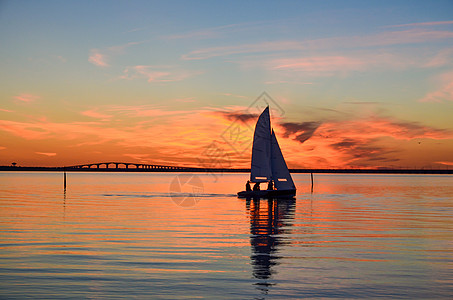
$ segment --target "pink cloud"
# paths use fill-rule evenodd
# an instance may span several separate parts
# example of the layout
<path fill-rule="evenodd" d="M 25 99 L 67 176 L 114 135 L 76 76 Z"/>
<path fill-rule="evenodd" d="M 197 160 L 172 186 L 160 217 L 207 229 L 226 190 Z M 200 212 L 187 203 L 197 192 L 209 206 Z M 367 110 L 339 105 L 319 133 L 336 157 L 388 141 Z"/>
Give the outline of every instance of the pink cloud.
<path fill-rule="evenodd" d="M 149 153 L 145 154 L 128 153 L 127 153 L 126 153 L 122 155 L 133 159 L 137 161 L 140 161 L 149 160 L 149 158 L 151 155 Z"/>
<path fill-rule="evenodd" d="M 414 140 L 424 139 L 441 140 L 453 140 L 453 131 L 435 128 L 414 122 L 407 122 L 374 116 L 369 118 L 319 122 L 283 123 L 274 124 L 276 132 L 279 137 L 289 164 L 301 167 L 334 167 L 339 168 L 353 166 L 367 167 L 388 166 L 399 164 L 408 159 L 408 153 L 402 145 L 409 143 Z"/>
<path fill-rule="evenodd" d="M 97 120 L 89 122 L 53 122 L 46 119 L 35 119 L 21 122 L 0 120 L 0 130 L 26 140 L 29 145 L 41 145 L 42 149 L 52 148 L 53 143 L 63 144 L 83 162 L 87 161 L 95 151 L 101 151 L 106 157 L 129 158 L 135 161 L 144 161 L 152 163 L 187 165 L 195 166 L 200 164 L 199 158 L 208 164 L 220 161 L 226 166 L 249 167 L 251 147 L 245 149 L 243 153 L 237 154 L 232 147 L 222 139 L 222 134 L 239 118 L 253 123 L 257 116 L 250 114 L 239 114 L 246 111 L 247 107 L 234 106 L 226 107 L 222 110 L 206 107 L 190 111 L 177 110 L 173 111 L 151 105 L 131 106 L 103 106 L 84 111 L 85 115 L 99 119 L 107 117 L 113 122 L 101 122 Z M 273 124 L 290 167 L 302 166 L 301 162 L 318 167 L 341 167 L 351 165 L 370 165 L 389 164 L 396 159 L 400 144 L 409 143 L 416 144 L 413 139 L 423 139 L 444 140 L 453 138 L 453 134 L 450 130 L 438 129 L 415 122 L 407 122 L 376 116 L 358 119 L 347 119 L 342 115 L 343 120 L 296 123 L 283 123 L 283 119 L 273 118 Z M 214 140 L 220 149 L 214 158 L 207 148 Z M 247 131 L 244 142 L 253 138 L 253 129 L 244 127 Z M 437 157 L 435 161 L 448 161 L 448 158 Z M 39 152 L 42 155 L 51 154 L 51 152 Z"/>
<path fill-rule="evenodd" d="M 397 121 L 379 117 L 372 117 L 365 119 L 353 120 L 349 121 L 333 122 L 323 124 L 317 132 L 325 136 L 329 136 L 333 133 L 338 136 L 353 138 L 364 138 L 371 139 L 385 137 L 391 137 L 400 140 L 407 140 L 424 138 L 439 139 L 449 139 L 453 138 L 453 132 L 443 129 L 438 129 L 423 125 L 416 122 L 411 122 Z"/>
<path fill-rule="evenodd" d="M 200 72 L 191 72 L 184 70 L 179 69 L 171 66 L 159 66 L 139 65 L 136 66 L 128 67 L 123 72 L 124 74 L 119 78 L 124 79 L 130 79 L 145 78 L 149 82 L 157 82 L 161 83 L 166 82 L 180 81 L 192 76 L 202 73 Z"/>
<path fill-rule="evenodd" d="M 179 98 L 173 99 L 173 101 L 183 103 L 191 103 L 196 102 L 196 101 L 195 97 L 185 97 L 183 98 Z"/>
<path fill-rule="evenodd" d="M 129 117 L 152 117 L 173 116 L 187 113 L 187 111 L 177 110 L 166 110 L 162 108 L 151 105 L 126 106 L 116 105 L 104 109 L 109 112 L 114 112 L 114 113 L 127 115 Z"/>
<path fill-rule="evenodd" d="M 68 60 L 64 57 L 60 55 L 61 56 L 57 56 L 57 59 L 61 62 L 66 63 L 67 61 Z"/>
<path fill-rule="evenodd" d="M 271 62 L 271 69 L 280 71 L 285 70 L 292 72 L 298 72 L 309 73 L 313 75 L 332 75 L 336 72 L 344 73 L 350 71 L 356 71 L 364 69 L 370 62 L 356 58 L 340 56 L 325 56 L 323 57 L 308 57 L 289 59 L 278 59 Z"/>
<path fill-rule="evenodd" d="M 436 90 L 427 94 L 423 98 L 418 101 L 421 102 L 437 102 L 439 103 L 445 101 L 453 101 L 453 72 L 449 72 L 449 73 L 442 74 L 439 78 L 440 84 L 439 82 L 440 87 Z"/>
<path fill-rule="evenodd" d="M 149 106 L 139 107 L 138 114 L 135 107 L 126 107 L 122 109 L 115 107 L 106 107 L 102 110 L 94 110 L 102 114 L 106 111 L 112 112 L 115 122 L 106 123 L 96 122 L 74 122 L 60 123 L 43 120 L 33 120 L 24 122 L 0 120 L 0 130 L 33 143 L 44 144 L 56 141 L 63 142 L 68 149 L 82 147 L 95 150 L 102 149 L 106 153 L 119 155 L 130 154 L 128 157 L 136 159 L 147 159 L 139 154 L 152 153 L 152 161 L 158 160 L 175 161 L 179 163 L 196 165 L 196 158 L 202 151 L 203 143 L 211 142 L 224 128 L 223 122 L 217 122 L 208 116 L 205 110 L 183 111 L 170 112 L 161 109 L 153 111 Z M 89 154 L 77 153 L 77 157 L 82 157 L 86 160 Z M 131 148 L 140 149 L 141 152 L 128 152 Z M 165 115 L 165 120 L 154 117 Z"/>
<path fill-rule="evenodd" d="M 448 25 L 453 24 L 453 21 L 435 21 L 433 22 L 428 22 L 412 23 L 395 25 L 385 26 L 388 27 L 405 27 L 422 26 L 433 26 L 444 25 Z"/>
<path fill-rule="evenodd" d="M 108 67 L 109 65 L 107 62 L 107 55 L 101 53 L 99 49 L 93 49 L 90 51 L 90 55 L 88 61 L 93 64 L 97 66 L 104 67 Z"/>
<path fill-rule="evenodd" d="M 219 36 L 220 35 L 213 30 L 207 29 L 205 30 L 196 31 L 188 32 L 183 34 L 179 34 L 166 36 L 163 38 L 168 39 L 201 39 L 214 38 Z"/>
<path fill-rule="evenodd" d="M 14 99 L 18 100 L 22 102 L 26 102 L 27 103 L 35 101 L 41 97 L 35 95 L 23 93 L 19 95 L 14 97 Z"/>
<path fill-rule="evenodd" d="M 221 46 L 204 48 L 192 51 L 180 57 L 185 60 L 197 60 L 241 54 L 282 52 L 306 50 L 339 49 L 347 49 L 364 47 L 398 45 L 418 43 L 424 43 L 433 41 L 453 38 L 453 32 L 449 31 L 433 30 L 427 30 L 419 28 L 395 31 L 386 31 L 372 35 L 356 36 L 345 36 L 303 41 L 297 40 L 287 40 L 267 42 L 262 42 L 250 44 L 234 45 Z"/>
<path fill-rule="evenodd" d="M 47 137 L 47 132 L 41 129 L 40 126 L 36 126 L 35 124 L 31 123 L 20 122 L 4 120 L 0 120 L 0 130 L 11 133 L 11 134 L 30 140 L 43 139 Z"/>
<path fill-rule="evenodd" d="M 227 34 L 229 35 L 234 34 L 246 32 L 257 30 L 262 31 L 265 26 L 267 27 L 275 24 L 271 22 L 248 22 L 244 23 L 231 24 L 203 29 L 194 31 L 187 32 L 182 34 L 178 34 L 166 36 L 162 37 L 165 39 L 200 39 L 215 38 L 219 38 Z"/>
<path fill-rule="evenodd" d="M 95 110 L 89 110 L 81 112 L 81 114 L 90 117 L 100 119 L 106 120 L 111 118 L 113 116 L 109 115 L 100 113 Z"/>
<path fill-rule="evenodd" d="M 270 84 L 268 85 L 277 84 L 288 84 L 305 85 L 311 85 L 314 83 L 312 82 L 302 82 L 294 80 L 295 81 L 287 80 L 273 80 L 271 81 L 266 81 L 265 84 Z"/>
<path fill-rule="evenodd" d="M 290 57 L 274 59 L 262 62 L 258 66 L 263 66 L 268 70 L 272 72 L 274 77 L 269 83 L 273 83 L 314 84 L 310 81 L 306 81 L 306 78 L 300 76 L 321 76 L 347 75 L 352 72 L 368 70 L 380 70 L 384 68 L 394 70 L 398 70 L 407 68 L 416 64 L 415 60 L 407 57 L 402 57 L 389 53 L 374 53 L 372 54 L 359 52 L 351 55 L 336 55 L 314 56 Z"/>
<path fill-rule="evenodd" d="M 58 154 L 56 153 L 42 152 L 34 152 L 37 154 L 52 157 L 50 156 L 55 156 Z"/>
<path fill-rule="evenodd" d="M 107 67 L 111 65 L 107 62 L 111 57 L 116 55 L 123 54 L 127 48 L 131 47 L 132 46 L 140 44 L 144 42 L 130 42 L 125 44 L 113 46 L 106 48 L 102 49 L 91 49 L 88 61 L 93 64 L 97 66 L 103 67 Z"/>
<path fill-rule="evenodd" d="M 206 48 L 193 51 L 187 54 L 182 56 L 182 59 L 187 60 L 197 60 L 206 59 L 214 57 L 225 56 L 236 54 L 252 53 L 269 52 L 303 49 L 307 47 L 302 42 L 296 41 L 275 41 L 273 42 L 264 42 L 252 44 L 237 45 L 231 46 L 223 46 Z"/>
<path fill-rule="evenodd" d="M 449 166 L 453 166 L 453 162 L 445 161 L 437 161 L 439 162 L 435 162 L 435 163 Z"/>
<path fill-rule="evenodd" d="M 249 97 L 242 95 L 233 94 L 229 93 L 222 93 L 224 94 L 220 94 L 224 96 L 229 96 L 237 98 L 245 99 L 249 99 Z"/>
<path fill-rule="evenodd" d="M 441 50 L 438 54 L 428 60 L 424 65 L 424 67 L 440 67 L 450 65 L 453 63 L 453 48 L 449 48 L 451 49 L 445 49 Z"/>

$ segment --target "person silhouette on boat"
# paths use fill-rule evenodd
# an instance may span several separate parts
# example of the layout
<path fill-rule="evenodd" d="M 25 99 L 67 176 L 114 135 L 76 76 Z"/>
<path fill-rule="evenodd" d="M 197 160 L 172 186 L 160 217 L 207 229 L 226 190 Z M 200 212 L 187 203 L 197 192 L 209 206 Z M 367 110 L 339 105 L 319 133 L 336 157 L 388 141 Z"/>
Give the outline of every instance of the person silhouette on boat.
<path fill-rule="evenodd" d="M 253 191 L 260 191 L 260 183 L 258 182 L 256 183 L 255 184 L 253 188 Z"/>
<path fill-rule="evenodd" d="M 270 180 L 268 184 L 268 186 L 267 190 L 273 190 L 274 188 L 273 180 Z"/>
<path fill-rule="evenodd" d="M 246 187 L 246 191 L 251 191 L 250 180 L 247 180 Z"/>

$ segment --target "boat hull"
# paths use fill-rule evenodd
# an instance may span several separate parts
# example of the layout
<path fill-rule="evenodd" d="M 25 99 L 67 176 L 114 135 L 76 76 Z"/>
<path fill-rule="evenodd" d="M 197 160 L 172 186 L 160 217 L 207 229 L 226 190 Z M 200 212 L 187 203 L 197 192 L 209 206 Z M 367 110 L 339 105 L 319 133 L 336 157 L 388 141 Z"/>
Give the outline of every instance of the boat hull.
<path fill-rule="evenodd" d="M 296 192 L 295 188 L 290 190 L 271 190 L 249 191 L 242 191 L 237 193 L 238 197 L 241 198 L 290 198 L 296 196 Z"/>

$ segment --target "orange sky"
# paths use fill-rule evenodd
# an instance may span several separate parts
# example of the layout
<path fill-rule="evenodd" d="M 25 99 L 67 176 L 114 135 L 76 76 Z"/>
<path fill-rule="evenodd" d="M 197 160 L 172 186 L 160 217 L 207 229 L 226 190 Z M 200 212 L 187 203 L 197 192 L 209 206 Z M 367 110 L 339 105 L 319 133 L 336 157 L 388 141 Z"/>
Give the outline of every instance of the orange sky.
<path fill-rule="evenodd" d="M 5 116 L 14 116 L 17 120 L 0 119 L 0 129 L 3 133 L 1 164 L 8 165 L 15 160 L 21 165 L 59 166 L 91 162 L 114 161 L 137 162 L 156 164 L 215 167 L 249 167 L 254 126 L 258 113 L 258 108 L 236 107 L 215 108 L 209 107 L 192 110 L 166 110 L 151 105 L 133 106 L 104 105 L 79 112 L 78 120 L 69 122 L 55 121 L 46 116 L 25 116 L 14 111 L 0 112 Z M 451 130 L 431 127 L 415 122 L 404 122 L 370 112 L 359 119 L 346 114 L 337 120 L 324 120 L 300 122 L 290 122 L 283 117 L 272 117 L 273 125 L 289 166 L 295 168 L 403 167 L 446 167 L 452 162 L 453 134 Z M 274 109 L 273 114 L 278 115 L 278 111 Z M 28 105 L 38 105 L 32 101 Z"/>

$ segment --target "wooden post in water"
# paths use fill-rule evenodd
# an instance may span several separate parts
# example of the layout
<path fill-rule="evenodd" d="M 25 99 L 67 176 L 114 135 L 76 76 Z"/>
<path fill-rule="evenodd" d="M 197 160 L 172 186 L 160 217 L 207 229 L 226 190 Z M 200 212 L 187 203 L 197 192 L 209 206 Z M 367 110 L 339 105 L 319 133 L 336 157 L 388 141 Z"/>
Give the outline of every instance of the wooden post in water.
<path fill-rule="evenodd" d="M 311 193 L 313 193 L 313 186 L 314 185 L 313 178 L 313 173 L 311 173 Z"/>
<path fill-rule="evenodd" d="M 64 171 L 64 188 L 66 191 L 67 182 L 67 178 L 66 171 Z"/>

